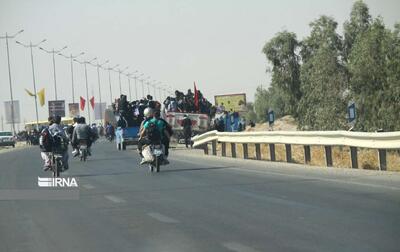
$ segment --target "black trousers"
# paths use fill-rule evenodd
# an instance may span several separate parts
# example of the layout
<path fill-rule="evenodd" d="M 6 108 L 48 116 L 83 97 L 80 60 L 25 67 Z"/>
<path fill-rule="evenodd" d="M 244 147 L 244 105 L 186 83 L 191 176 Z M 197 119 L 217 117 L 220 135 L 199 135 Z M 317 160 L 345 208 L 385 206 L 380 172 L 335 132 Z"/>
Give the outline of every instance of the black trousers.
<path fill-rule="evenodd" d="M 184 132 L 184 136 L 186 148 L 187 147 L 189 146 L 187 145 L 191 146 L 191 138 L 192 132 Z"/>

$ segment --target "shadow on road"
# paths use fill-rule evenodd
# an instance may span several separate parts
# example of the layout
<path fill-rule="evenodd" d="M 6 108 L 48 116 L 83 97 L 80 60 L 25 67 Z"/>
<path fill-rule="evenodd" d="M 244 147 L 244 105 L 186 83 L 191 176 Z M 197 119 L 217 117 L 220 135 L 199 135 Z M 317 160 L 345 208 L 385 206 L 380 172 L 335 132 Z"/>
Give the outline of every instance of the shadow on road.
<path fill-rule="evenodd" d="M 70 176 L 77 177 L 87 177 L 104 176 L 109 176 L 125 174 L 131 174 L 135 172 L 124 171 L 126 172 L 122 172 L 106 173 L 90 174 L 80 174 L 72 175 Z"/>
<path fill-rule="evenodd" d="M 162 168 L 162 172 L 177 172 L 194 171 L 201 171 L 214 170 L 225 169 L 238 168 L 234 166 L 222 166 L 220 167 L 205 167 L 197 168 L 179 169 L 167 169 L 163 170 Z"/>

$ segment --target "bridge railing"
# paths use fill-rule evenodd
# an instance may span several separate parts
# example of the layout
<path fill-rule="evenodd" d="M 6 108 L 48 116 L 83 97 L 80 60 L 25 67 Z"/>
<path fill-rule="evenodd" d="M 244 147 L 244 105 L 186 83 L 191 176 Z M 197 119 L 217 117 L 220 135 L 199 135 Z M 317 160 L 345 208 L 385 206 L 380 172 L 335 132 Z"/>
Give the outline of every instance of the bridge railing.
<path fill-rule="evenodd" d="M 211 131 L 204 134 L 193 137 L 194 147 L 205 149 L 205 154 L 209 154 L 208 144 L 211 143 L 211 155 L 217 155 L 217 143 L 221 143 L 221 152 L 222 156 L 226 156 L 226 148 L 227 144 L 231 143 L 231 157 L 236 157 L 236 144 L 242 144 L 243 158 L 249 159 L 248 144 L 255 144 L 255 158 L 261 161 L 261 151 L 260 144 L 269 144 L 270 160 L 276 162 L 275 151 L 275 144 L 285 144 L 286 162 L 292 162 L 292 145 L 304 145 L 304 163 L 309 163 L 311 160 L 311 155 L 310 146 L 323 146 L 325 150 L 325 162 L 326 166 L 333 166 L 332 151 L 332 146 L 346 146 L 350 148 L 351 164 L 351 168 L 358 168 L 358 148 L 376 149 L 378 152 L 379 166 L 380 170 L 387 170 L 387 161 L 386 154 L 387 150 L 400 149 L 400 132 L 384 132 L 374 133 L 360 132 L 338 131 L 274 131 L 252 132 L 223 132 Z"/>

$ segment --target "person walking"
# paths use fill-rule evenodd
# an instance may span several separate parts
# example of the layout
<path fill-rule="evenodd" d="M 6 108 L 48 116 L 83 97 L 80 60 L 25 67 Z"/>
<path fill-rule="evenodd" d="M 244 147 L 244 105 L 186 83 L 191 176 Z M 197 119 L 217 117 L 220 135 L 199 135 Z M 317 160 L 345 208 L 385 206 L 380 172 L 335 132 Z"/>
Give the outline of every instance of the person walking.
<path fill-rule="evenodd" d="M 183 118 L 182 124 L 184 135 L 185 142 L 186 148 L 190 148 L 189 147 L 188 145 L 192 146 L 191 142 L 192 130 L 192 122 L 190 118 L 186 115 L 184 115 L 184 120 Z"/>

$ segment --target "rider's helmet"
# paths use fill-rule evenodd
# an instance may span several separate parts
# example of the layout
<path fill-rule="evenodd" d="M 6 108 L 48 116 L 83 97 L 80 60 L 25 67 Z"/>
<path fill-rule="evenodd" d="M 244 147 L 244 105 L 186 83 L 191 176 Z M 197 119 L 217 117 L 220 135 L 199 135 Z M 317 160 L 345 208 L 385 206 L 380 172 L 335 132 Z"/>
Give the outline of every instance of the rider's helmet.
<path fill-rule="evenodd" d="M 144 116 L 147 117 L 151 117 L 153 113 L 153 110 L 150 108 L 146 108 L 144 111 Z"/>

